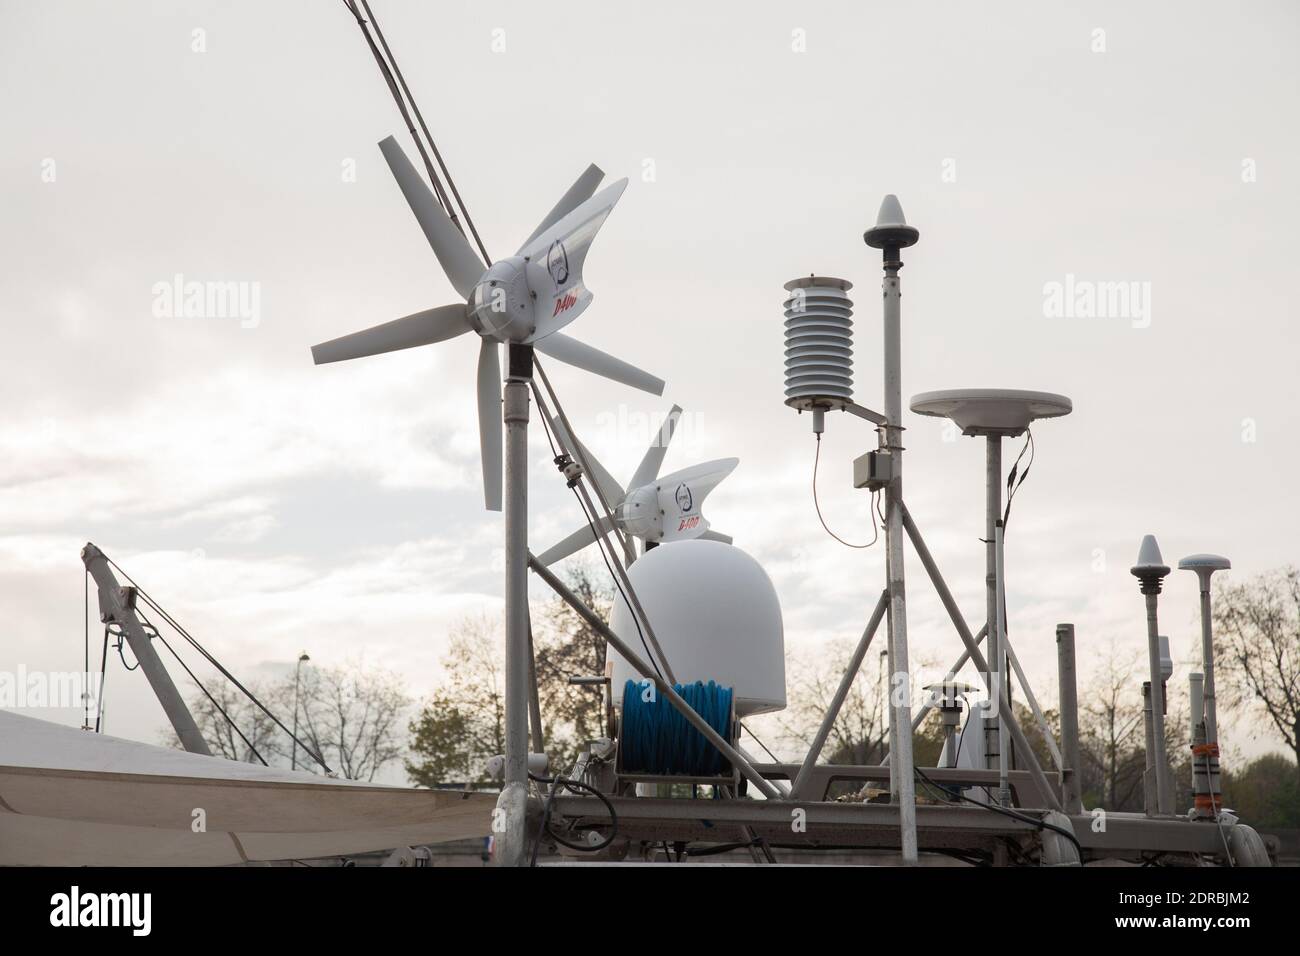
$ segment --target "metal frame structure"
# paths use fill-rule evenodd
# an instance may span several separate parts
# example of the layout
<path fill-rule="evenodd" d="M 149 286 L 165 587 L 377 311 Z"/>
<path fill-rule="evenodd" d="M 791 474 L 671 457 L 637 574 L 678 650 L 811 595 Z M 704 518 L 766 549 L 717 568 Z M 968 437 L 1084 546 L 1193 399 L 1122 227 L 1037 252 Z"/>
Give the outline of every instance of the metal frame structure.
<path fill-rule="evenodd" d="M 526 799 L 526 709 L 536 694 L 519 686 L 530 665 L 523 569 L 529 568 L 616 650 L 727 758 L 741 779 L 765 798 L 709 800 L 706 815 L 697 801 L 639 796 L 620 790 L 607 795 L 625 843 L 600 855 L 617 860 L 631 842 L 739 840 L 737 846 L 843 846 L 898 850 L 905 864 L 916 864 L 920 850 L 956 853 L 976 851 L 999 863 L 1037 853 L 1043 863 L 1076 865 L 1101 856 L 1149 863 L 1167 854 L 1233 860 L 1220 825 L 1199 825 L 1173 816 L 1171 802 L 1154 800 L 1146 814 L 1108 813 L 1106 827 L 1098 830 L 1083 809 L 1078 778 L 1080 754 L 1073 624 L 1057 626 L 1062 741 L 1057 746 L 1027 678 L 1007 639 L 1003 614 L 1001 438 L 1017 430 L 986 433 L 988 531 L 986 620 L 973 635 L 903 498 L 899 253 L 920 235 L 904 221 L 896 200 L 890 196 L 865 241 L 883 251 L 884 415 L 845 401 L 814 410 L 817 431 L 826 410 L 842 409 L 877 426 L 878 453 L 888 458 L 888 477 L 879 483 L 886 499 L 886 582 L 805 757 L 797 764 L 761 763 L 721 737 L 672 688 L 672 672 L 618 557 L 634 558 L 622 536 L 610 549 L 616 578 L 647 635 L 664 676 L 529 552 L 525 533 L 527 389 L 524 364 L 512 362 L 506 389 L 507 713 L 507 780 L 499 805 L 507 818 L 497 859 L 508 864 L 523 862 L 522 840 L 539 839 L 536 802 Z M 933 704 L 911 713 L 903 544 L 907 542 L 923 567 L 965 648 L 945 678 L 949 680 L 969 662 L 979 671 L 997 708 L 990 729 L 993 758 L 985 768 L 926 769 L 923 779 L 943 794 L 970 788 L 997 789 L 999 807 L 941 803 L 917 805 L 911 738 Z M 878 767 L 817 764 L 830 731 L 882 624 L 886 630 L 892 678 L 890 753 Z M 597 829 L 608 820 L 607 807 L 595 797 L 562 791 L 551 797 L 550 819 Z M 1040 765 L 1008 699 L 1013 672 L 1057 766 L 1050 774 Z M 565 430 L 557 435 L 561 453 L 576 462 L 580 496 L 597 513 L 584 481 L 601 496 L 584 463 L 581 448 L 550 384 L 545 383 Z M 845 803 L 828 799 L 832 783 L 889 784 L 889 803 Z M 1167 759 L 1154 747 L 1152 757 L 1167 781 Z M 1007 757 L 1014 751 L 1019 769 L 1010 769 Z M 1154 594 L 1148 594 L 1148 609 L 1154 617 Z M 980 649 L 987 637 L 989 657 Z"/>

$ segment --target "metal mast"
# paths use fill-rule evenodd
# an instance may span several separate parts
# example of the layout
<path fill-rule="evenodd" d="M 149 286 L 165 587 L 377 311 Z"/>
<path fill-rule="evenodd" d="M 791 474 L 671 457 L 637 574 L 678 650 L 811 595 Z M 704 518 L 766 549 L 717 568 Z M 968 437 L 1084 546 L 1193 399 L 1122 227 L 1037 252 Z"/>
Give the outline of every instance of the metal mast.
<path fill-rule="evenodd" d="M 905 864 L 915 864 L 918 859 L 910 697 L 911 692 L 906 620 L 902 510 L 902 469 L 901 326 L 900 249 L 916 244 L 920 232 L 906 223 L 898 198 L 888 194 L 881 205 L 876 225 L 864 232 L 864 240 L 869 247 L 882 249 L 883 268 L 884 370 L 884 449 L 891 461 L 891 478 L 885 489 L 890 648 L 894 672 L 891 676 L 891 725 L 899 728 L 891 768 L 896 768 L 897 798 L 899 803 L 902 853 Z"/>

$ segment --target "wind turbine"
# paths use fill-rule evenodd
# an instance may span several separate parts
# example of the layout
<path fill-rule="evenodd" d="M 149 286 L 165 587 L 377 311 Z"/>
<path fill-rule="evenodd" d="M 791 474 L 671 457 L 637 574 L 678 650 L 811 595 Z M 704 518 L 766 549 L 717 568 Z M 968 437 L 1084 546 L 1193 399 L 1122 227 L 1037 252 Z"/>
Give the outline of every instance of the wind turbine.
<path fill-rule="evenodd" d="M 485 507 L 491 511 L 502 510 L 502 381 L 498 344 L 527 344 L 557 360 L 660 396 L 665 382 L 625 362 L 559 332 L 590 306 L 593 296 L 583 281 L 583 265 L 592 240 L 627 186 L 626 177 L 595 193 L 604 173 L 592 164 L 574 183 L 513 256 L 485 266 L 461 232 L 453 224 L 392 136 L 378 143 L 382 154 L 451 284 L 466 301 L 428 309 L 311 347 L 317 365 L 437 343 L 471 331 L 480 337 L 477 376 L 477 398 Z"/>
<path fill-rule="evenodd" d="M 674 405 L 626 487 L 622 486 L 581 443 L 571 437 L 558 417 L 553 423 L 568 448 L 578 448 L 589 467 L 592 479 L 609 505 L 613 518 L 602 514 L 594 524 L 584 526 L 539 556 L 539 563 L 550 565 L 581 550 L 617 526 L 625 533 L 651 545 L 702 537 L 731 544 L 732 538 L 710 530 L 710 522 L 700 513 L 704 498 L 740 463 L 738 458 L 718 459 L 686 468 L 662 477 L 657 475 L 683 409 Z"/>

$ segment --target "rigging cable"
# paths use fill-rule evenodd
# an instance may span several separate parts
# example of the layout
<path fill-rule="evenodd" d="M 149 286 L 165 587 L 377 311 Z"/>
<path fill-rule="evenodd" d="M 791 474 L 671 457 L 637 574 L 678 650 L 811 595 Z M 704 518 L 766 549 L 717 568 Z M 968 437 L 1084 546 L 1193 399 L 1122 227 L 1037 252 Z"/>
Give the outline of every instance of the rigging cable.
<path fill-rule="evenodd" d="M 422 141 L 420 140 L 388 63 L 384 59 L 369 32 L 366 21 L 352 0 L 343 0 L 344 4 L 355 18 L 388 86 L 405 124 L 415 143 L 431 179 L 439 205 L 448 212 L 453 223 L 463 236 L 464 231 L 457 220 L 455 210 L 450 204 L 442 185 L 435 173 Z"/>
<path fill-rule="evenodd" d="M 137 593 L 168 624 L 282 730 L 297 743 L 324 768 L 327 774 L 333 774 L 332 770 L 325 761 L 323 756 L 303 742 L 245 686 L 209 652 L 119 566 L 105 554 L 105 560 L 135 588 Z"/>
<path fill-rule="evenodd" d="M 185 671 L 189 677 L 245 744 L 250 752 L 264 766 L 270 766 L 249 739 L 244 734 L 230 715 L 218 702 L 180 657 L 172 646 L 155 626 L 141 613 L 140 616 L 145 624 L 163 644 Z"/>
<path fill-rule="evenodd" d="M 615 571 L 606 552 L 607 546 L 612 553 L 612 545 L 609 545 L 607 535 L 600 533 L 594 516 L 590 514 L 585 502 L 575 487 L 571 483 L 570 488 L 594 536 L 603 561 L 623 602 L 631 612 L 632 605 L 623 588 L 619 577 Z M 661 681 L 666 681 L 656 657 L 650 648 L 641 625 L 638 614 L 633 613 L 632 618 L 637 630 L 639 639 L 650 663 Z M 551 425 L 548 415 L 542 413 L 541 419 L 546 436 L 557 465 L 563 457 L 556 445 L 551 433 Z M 544 407 L 536 382 L 530 382 L 539 406 Z M 613 555 L 613 560 L 617 561 L 617 555 Z"/>
<path fill-rule="evenodd" d="M 380 56 L 366 28 L 365 21 L 356 7 L 355 0 L 343 0 L 356 19 L 382 71 L 410 133 L 415 140 L 430 177 L 453 224 L 464 235 L 465 231 L 458 218 L 455 209 L 438 179 L 398 92 L 398 85 L 405 95 L 443 174 L 486 265 L 490 266 L 492 262 L 463 200 L 410 91 L 367 0 L 360 1 L 392 68 Z"/>
<path fill-rule="evenodd" d="M 871 509 L 872 517 L 873 539 L 865 544 L 853 544 L 841 538 L 830 529 L 823 517 L 818 498 L 817 481 L 821 442 L 821 436 L 819 432 L 816 436 L 816 449 L 813 468 L 812 489 L 814 504 L 817 515 L 825 531 L 838 542 L 847 547 L 855 549 L 864 549 L 869 548 L 876 544 L 879 538 L 879 530 L 875 520 L 875 508 Z M 872 491 L 872 502 L 875 503 L 878 492 Z"/>
<path fill-rule="evenodd" d="M 465 204 L 461 197 L 452 177 L 424 121 L 417 103 L 406 84 L 395 57 L 390 50 L 377 20 L 372 13 L 367 0 L 360 0 L 375 29 L 376 34 L 387 55 L 399 82 L 408 100 L 442 172 L 466 222 L 486 265 L 492 265 L 492 261 L 481 239 Z M 450 210 L 454 225 L 456 221 L 455 212 Z"/>

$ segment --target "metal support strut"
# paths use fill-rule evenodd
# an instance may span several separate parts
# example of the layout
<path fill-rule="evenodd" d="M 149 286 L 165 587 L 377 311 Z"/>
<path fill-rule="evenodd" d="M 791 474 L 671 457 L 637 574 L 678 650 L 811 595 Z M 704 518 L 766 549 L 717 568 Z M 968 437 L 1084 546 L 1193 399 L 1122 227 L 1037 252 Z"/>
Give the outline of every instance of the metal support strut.
<path fill-rule="evenodd" d="M 87 570 L 95 581 L 99 594 L 100 619 L 104 624 L 115 623 L 120 627 L 182 745 L 189 752 L 211 756 L 211 751 L 188 708 L 154 648 L 151 640 L 134 608 L 133 589 L 121 587 L 105 555 L 93 543 L 87 543 L 80 553 Z"/>

